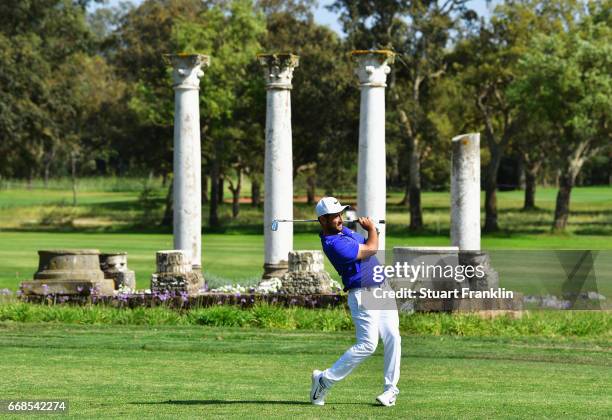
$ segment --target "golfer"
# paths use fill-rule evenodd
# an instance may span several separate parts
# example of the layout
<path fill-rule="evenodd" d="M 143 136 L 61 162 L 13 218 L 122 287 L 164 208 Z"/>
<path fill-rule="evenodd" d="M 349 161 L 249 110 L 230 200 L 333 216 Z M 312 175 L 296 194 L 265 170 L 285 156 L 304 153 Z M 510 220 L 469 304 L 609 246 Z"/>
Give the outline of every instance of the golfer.
<path fill-rule="evenodd" d="M 324 405 L 324 399 L 333 385 L 347 376 L 364 360 L 375 352 L 380 336 L 384 345 L 384 392 L 375 399 L 384 406 L 395 406 L 396 397 L 399 392 L 397 385 L 400 373 L 401 339 L 399 332 L 399 319 L 397 310 L 380 310 L 366 309 L 362 304 L 363 297 L 382 285 L 373 280 L 373 267 L 380 264 L 375 256 L 378 246 L 378 232 L 372 219 L 363 217 L 358 219 L 358 223 L 368 232 L 367 241 L 362 235 L 343 226 L 342 212 L 349 206 L 343 206 L 333 197 L 325 197 L 319 201 L 316 207 L 317 216 L 322 228 L 320 235 L 323 251 L 342 278 L 344 290 L 348 292 L 348 303 L 356 332 L 356 343 L 351 347 L 329 368 L 324 371 L 314 370 L 312 374 L 311 402 L 316 405 Z"/>

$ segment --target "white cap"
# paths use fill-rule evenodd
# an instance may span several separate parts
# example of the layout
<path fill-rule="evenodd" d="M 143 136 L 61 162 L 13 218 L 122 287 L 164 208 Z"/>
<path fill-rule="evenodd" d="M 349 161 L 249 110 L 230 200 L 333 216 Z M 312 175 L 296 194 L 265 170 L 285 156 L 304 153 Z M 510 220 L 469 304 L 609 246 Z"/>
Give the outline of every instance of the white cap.
<path fill-rule="evenodd" d="M 316 211 L 317 217 L 328 214 L 333 214 L 340 213 L 346 209 L 349 205 L 341 205 L 337 199 L 333 197 L 324 197 L 317 203 L 316 207 Z"/>

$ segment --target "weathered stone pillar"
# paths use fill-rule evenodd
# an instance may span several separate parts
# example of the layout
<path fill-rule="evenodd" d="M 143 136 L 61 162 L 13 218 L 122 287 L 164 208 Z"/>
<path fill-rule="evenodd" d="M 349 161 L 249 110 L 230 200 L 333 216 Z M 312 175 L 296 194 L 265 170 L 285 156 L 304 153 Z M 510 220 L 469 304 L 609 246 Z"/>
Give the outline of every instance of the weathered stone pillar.
<path fill-rule="evenodd" d="M 104 277 L 113 280 L 115 285 L 115 289 L 124 288 L 128 288 L 132 290 L 136 290 L 136 281 L 135 272 L 128 269 L 127 260 L 128 252 L 117 252 L 113 253 L 106 253 L 100 254 L 100 268 L 104 273 Z"/>
<path fill-rule="evenodd" d="M 359 137 L 358 160 L 358 183 L 357 210 L 359 216 L 368 216 L 374 219 L 385 219 L 386 207 L 386 166 L 385 143 L 385 96 L 386 78 L 390 70 L 389 64 L 393 63 L 394 55 L 391 51 L 381 50 L 379 51 L 352 51 L 352 57 L 357 63 L 356 73 L 359 78 L 361 90 Z M 385 249 L 385 225 L 378 225 L 379 233 L 379 249 Z M 364 232 L 359 226 L 359 231 Z"/>
<path fill-rule="evenodd" d="M 154 293 L 167 292 L 186 292 L 190 295 L 197 295 L 204 286 L 204 282 L 202 274 L 199 270 L 192 270 L 192 264 L 187 254 L 184 250 L 165 250 L 156 252 L 156 273 L 152 274 L 151 281 L 151 289 Z"/>
<path fill-rule="evenodd" d="M 289 267 L 288 272 L 281 277 L 281 293 L 289 294 L 293 295 L 326 294 L 332 293 L 332 280 L 330 275 L 324 270 L 324 260 L 323 251 L 313 250 L 311 251 L 292 251 L 288 253 L 289 261 Z"/>
<path fill-rule="evenodd" d="M 453 246 L 457 246 L 460 251 L 473 251 L 480 250 L 480 239 L 481 235 L 480 224 L 480 133 L 472 133 L 458 136 L 452 139 L 451 178 L 451 241 Z"/>
<path fill-rule="evenodd" d="M 174 248 L 183 250 L 187 252 L 194 269 L 201 270 L 201 156 L 199 106 L 199 79 L 203 75 L 202 66 L 208 66 L 210 61 L 208 56 L 196 54 L 170 54 L 165 56 L 173 67 L 173 85 L 175 92 L 174 136 L 173 187 L 174 209 L 173 218 Z"/>
<path fill-rule="evenodd" d="M 288 253 L 293 249 L 293 223 L 281 223 L 277 231 L 270 230 L 273 219 L 293 219 L 293 177 L 292 154 L 291 109 L 290 91 L 292 87 L 291 82 L 294 68 L 298 66 L 299 58 L 292 54 L 261 54 L 257 57 L 264 70 L 267 91 L 265 147 L 264 186 L 265 191 L 264 206 L 264 228 L 265 250 L 264 271 L 263 278 L 280 277 L 288 269 Z"/>

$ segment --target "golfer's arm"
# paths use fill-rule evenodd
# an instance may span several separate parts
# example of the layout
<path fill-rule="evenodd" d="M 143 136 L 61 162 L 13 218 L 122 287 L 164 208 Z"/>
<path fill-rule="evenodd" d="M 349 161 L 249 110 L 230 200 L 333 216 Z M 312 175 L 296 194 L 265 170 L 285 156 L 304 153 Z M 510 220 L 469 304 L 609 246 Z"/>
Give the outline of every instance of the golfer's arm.
<path fill-rule="evenodd" d="M 376 254 L 378 250 L 378 234 L 375 228 L 371 228 L 368 232 L 368 237 L 367 241 L 363 244 L 359 244 L 359 249 L 357 257 L 358 260 L 366 258 Z"/>

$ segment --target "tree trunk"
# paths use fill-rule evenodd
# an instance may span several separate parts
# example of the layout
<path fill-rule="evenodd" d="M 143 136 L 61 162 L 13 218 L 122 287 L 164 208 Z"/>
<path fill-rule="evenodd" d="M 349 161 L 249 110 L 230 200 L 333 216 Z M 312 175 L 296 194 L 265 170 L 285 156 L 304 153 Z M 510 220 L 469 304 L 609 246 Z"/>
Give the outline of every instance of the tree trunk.
<path fill-rule="evenodd" d="M 218 204 L 223 204 L 224 200 L 224 181 L 223 177 L 219 176 L 220 175 L 218 172 L 218 193 L 217 191 Z"/>
<path fill-rule="evenodd" d="M 219 195 L 219 165 L 216 159 L 212 159 L 210 176 L 211 182 L 210 202 L 209 209 L 209 227 L 218 227 L 219 225 L 218 211 Z"/>
<path fill-rule="evenodd" d="M 559 190 L 557 195 L 555 213 L 555 217 L 553 225 L 553 230 L 558 231 L 563 231 L 566 227 L 569 214 L 571 192 L 573 185 L 573 180 L 571 174 L 567 173 L 559 177 Z"/>
<path fill-rule="evenodd" d="M 239 202 L 241 189 L 242 179 L 242 170 L 239 168 L 236 169 L 237 177 L 237 181 L 235 187 L 232 182 L 229 178 L 229 187 L 232 194 L 232 218 L 235 219 L 238 217 L 240 208 Z"/>
<path fill-rule="evenodd" d="M 166 188 L 168 180 L 168 173 L 165 169 L 162 174 L 162 188 Z"/>
<path fill-rule="evenodd" d="M 54 153 L 50 152 L 46 154 L 44 164 L 44 187 L 48 189 L 48 184 L 50 176 L 50 169 L 53 161 Z"/>
<path fill-rule="evenodd" d="M 209 203 L 208 186 L 208 177 L 204 175 L 202 178 L 201 199 L 202 204 L 204 205 Z"/>
<path fill-rule="evenodd" d="M 532 210 L 536 208 L 535 203 L 536 178 L 536 176 L 531 174 L 526 171 L 525 176 L 525 188 L 524 203 L 523 210 Z"/>
<path fill-rule="evenodd" d="M 251 203 L 253 207 L 257 207 L 260 206 L 261 202 L 261 182 L 257 179 L 254 177 L 252 177 L 251 184 Z"/>
<path fill-rule="evenodd" d="M 496 195 L 497 187 L 497 179 L 498 171 L 502 155 L 500 147 L 489 147 L 491 155 L 491 159 L 487 168 L 485 182 L 485 224 L 483 230 L 485 232 L 494 232 L 499 230 L 497 208 L 497 199 Z"/>
<path fill-rule="evenodd" d="M 535 201 L 535 197 L 537 178 L 539 170 L 541 166 L 541 162 L 535 163 L 525 161 L 524 167 L 525 187 L 524 203 L 523 210 L 532 210 L 536 208 Z"/>
<path fill-rule="evenodd" d="M 76 153 L 72 151 L 71 156 L 71 172 L 72 180 L 73 202 L 72 206 L 77 206 L 77 186 L 76 165 Z"/>
<path fill-rule="evenodd" d="M 420 151 L 417 126 L 417 121 L 411 121 L 405 111 L 399 108 L 399 119 L 405 131 L 408 144 L 409 174 L 409 178 L 406 186 L 405 195 L 402 201 L 403 206 L 408 204 L 410 209 L 410 217 L 409 230 L 414 231 L 422 229 L 423 225 L 421 202 Z M 421 83 L 424 79 L 418 76 L 414 81 L 412 98 L 415 103 L 419 103 L 420 93 L 419 95 Z M 399 102 L 399 96 L 396 90 L 394 94 L 395 100 Z"/>
<path fill-rule="evenodd" d="M 421 202 L 421 188 L 420 165 L 420 155 L 418 139 L 413 139 L 411 143 L 409 160 L 409 172 L 410 176 L 409 183 L 409 196 L 410 218 L 410 222 L 409 229 L 412 231 L 417 231 L 423 228 L 423 224 Z"/>
<path fill-rule="evenodd" d="M 398 204 L 400 205 L 407 206 L 409 205 L 410 189 L 410 181 L 408 180 L 406 180 L 405 184 L 405 188 L 404 195 L 402 199 Z"/>
<path fill-rule="evenodd" d="M 307 187 L 306 191 L 307 195 L 307 204 L 309 205 L 313 205 L 315 201 L 316 189 L 316 176 L 315 174 L 312 174 L 308 175 L 306 183 L 307 183 Z"/>
<path fill-rule="evenodd" d="M 173 227 L 173 182 L 170 182 L 169 185 L 168 190 L 165 201 L 165 208 L 163 217 L 161 221 L 160 225 L 166 227 Z"/>

